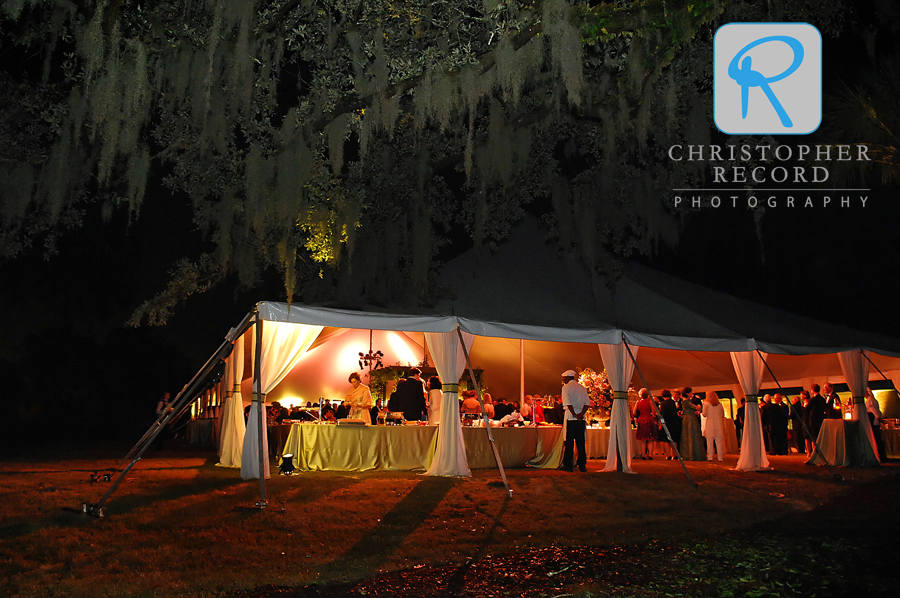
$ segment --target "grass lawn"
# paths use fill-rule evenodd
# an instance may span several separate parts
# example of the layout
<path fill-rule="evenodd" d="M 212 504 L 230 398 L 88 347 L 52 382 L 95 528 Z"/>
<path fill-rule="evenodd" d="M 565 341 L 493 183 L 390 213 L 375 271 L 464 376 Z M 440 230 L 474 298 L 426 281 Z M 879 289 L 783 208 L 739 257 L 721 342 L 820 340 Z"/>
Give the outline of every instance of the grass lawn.
<path fill-rule="evenodd" d="M 774 469 L 758 473 L 734 472 L 735 455 L 720 463 L 686 463 L 698 488 L 689 485 L 677 461 L 634 461 L 637 475 L 600 473 L 605 461 L 589 461 L 587 474 L 525 469 L 507 471 L 514 496 L 507 499 L 497 470 L 476 470 L 470 479 L 432 478 L 409 472 L 305 473 L 289 477 L 274 475 L 267 485 L 269 508 L 258 510 L 259 482 L 241 480 L 238 470 L 217 468 L 214 453 L 174 447 L 142 459 L 109 501 L 104 520 L 80 514 L 82 502 L 96 503 L 110 483 L 90 483 L 90 473 L 112 467 L 124 452 L 63 451 L 52 455 L 7 456 L 0 459 L 0 596 L 316 596 L 337 595 L 400 596 L 789 596 L 894 595 L 900 468 L 895 463 L 872 469 L 841 469 L 845 480 L 836 482 L 827 469 L 803 465 L 801 456 L 770 457 Z"/>

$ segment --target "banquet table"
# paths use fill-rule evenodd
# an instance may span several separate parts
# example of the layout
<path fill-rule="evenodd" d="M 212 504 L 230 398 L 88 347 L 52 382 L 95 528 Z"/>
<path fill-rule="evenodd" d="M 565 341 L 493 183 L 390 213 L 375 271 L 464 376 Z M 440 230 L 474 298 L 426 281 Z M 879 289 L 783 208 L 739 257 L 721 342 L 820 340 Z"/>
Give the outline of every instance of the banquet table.
<path fill-rule="evenodd" d="M 435 449 L 438 427 L 433 425 L 381 426 L 360 426 L 302 423 L 292 425 L 279 457 L 283 454 L 293 454 L 295 467 L 299 470 L 361 471 L 370 470 L 426 470 L 430 463 Z M 490 428 L 504 468 L 518 468 L 532 465 L 556 467 L 550 460 L 555 457 L 558 461 L 561 454 L 556 450 L 562 429 L 558 426 Z M 494 468 L 496 463 L 485 429 L 481 427 L 462 427 L 469 467 L 473 469 Z M 606 458 L 609 439 L 609 429 L 589 428 L 586 432 L 586 451 L 589 459 Z"/>
<path fill-rule="evenodd" d="M 882 428 L 881 432 L 882 438 L 885 448 L 885 453 L 888 458 L 900 459 L 900 429 L 890 429 Z"/>
<path fill-rule="evenodd" d="M 739 449 L 736 436 L 736 430 L 734 420 L 725 417 L 724 424 L 724 449 L 725 453 L 730 455 L 739 454 Z"/>
<path fill-rule="evenodd" d="M 877 465 L 879 462 L 859 420 L 825 419 L 822 424 L 817 440 L 819 452 L 814 451 L 812 456 L 805 463 L 814 465 L 826 465 L 848 467 Z"/>
<path fill-rule="evenodd" d="M 282 453 L 288 437 L 292 428 L 291 423 L 282 423 L 267 427 L 269 452 L 273 456 L 280 457 Z"/>

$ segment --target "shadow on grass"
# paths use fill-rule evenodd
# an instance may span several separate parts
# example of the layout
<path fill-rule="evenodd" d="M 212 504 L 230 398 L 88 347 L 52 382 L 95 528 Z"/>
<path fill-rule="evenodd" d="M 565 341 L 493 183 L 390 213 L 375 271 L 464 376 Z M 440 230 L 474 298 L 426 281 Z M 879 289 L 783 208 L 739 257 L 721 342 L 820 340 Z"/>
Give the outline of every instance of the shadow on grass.
<path fill-rule="evenodd" d="M 472 566 L 486 557 L 488 547 L 492 546 L 497 539 L 498 529 L 505 527 L 501 523 L 512 498 L 507 493 L 499 510 L 494 515 L 489 511 L 481 509 L 481 513 L 492 519 L 493 523 L 489 531 L 482 541 L 477 552 L 470 557 L 467 562 L 457 568 L 446 581 L 445 585 L 442 589 L 443 593 L 449 596 L 461 596 L 467 584 L 467 576 Z M 502 482 L 490 482 L 488 486 L 502 487 Z"/>
<path fill-rule="evenodd" d="M 206 498 L 210 493 L 230 489 L 234 487 L 244 485 L 244 480 L 239 479 L 208 479 L 185 481 L 181 483 L 166 484 L 160 488 L 158 492 L 143 494 L 131 494 L 118 497 L 114 494 L 107 504 L 107 513 L 111 516 L 126 514 L 138 509 L 150 506 L 160 501 L 171 501 L 193 496 Z"/>
<path fill-rule="evenodd" d="M 459 481 L 453 478 L 437 477 L 424 477 L 392 510 L 385 514 L 377 525 L 373 528 L 355 545 L 322 569 L 323 577 L 335 576 L 359 578 L 371 575 L 397 551 L 408 537 L 427 519 L 448 493 Z"/>
<path fill-rule="evenodd" d="M 164 486 L 159 492 L 148 494 L 117 496 L 113 494 L 105 505 L 107 514 L 112 517 L 120 516 L 163 500 L 169 501 L 193 496 L 202 497 L 212 492 L 224 490 L 241 484 L 242 480 L 232 480 L 216 479 Z M 0 539 L 5 540 L 20 537 L 39 530 L 56 527 L 61 528 L 82 527 L 98 523 L 97 519 L 83 513 L 80 504 L 61 505 L 59 512 L 37 517 L 17 517 L 5 519 L 0 526 Z M 109 489 L 108 485 L 100 485 L 95 487 L 105 492 Z M 93 500 L 99 501 L 102 495 L 98 494 Z"/>
<path fill-rule="evenodd" d="M 50 515 L 39 517 L 17 517 L 5 519 L 0 528 L 0 540 L 6 540 L 18 538 L 47 528 L 72 528 L 89 526 L 94 520 L 90 517 L 82 513 L 80 508 L 73 507 L 61 507 L 60 512 Z"/>

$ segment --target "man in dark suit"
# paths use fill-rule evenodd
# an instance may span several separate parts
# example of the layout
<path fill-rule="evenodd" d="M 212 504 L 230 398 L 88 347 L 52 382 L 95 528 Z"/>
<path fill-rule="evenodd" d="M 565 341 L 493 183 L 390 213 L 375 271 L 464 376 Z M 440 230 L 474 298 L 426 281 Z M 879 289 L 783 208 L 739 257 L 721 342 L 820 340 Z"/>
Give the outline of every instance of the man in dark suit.
<path fill-rule="evenodd" d="M 779 455 L 784 455 L 788 454 L 788 447 L 787 438 L 789 415 L 788 407 L 784 402 L 782 393 L 776 393 L 771 404 L 770 413 L 771 444 L 772 454 Z"/>
<path fill-rule="evenodd" d="M 842 419 L 841 401 L 839 396 L 834 391 L 832 383 L 825 383 L 823 386 L 824 395 L 826 407 L 826 419 Z"/>
<path fill-rule="evenodd" d="M 828 416 L 826 412 L 827 406 L 825 400 L 820 393 L 820 386 L 814 382 L 809 389 L 810 399 L 810 421 L 812 429 L 811 431 L 813 441 L 816 441 L 824 419 Z"/>
<path fill-rule="evenodd" d="M 410 421 L 421 421 L 423 412 L 427 410 L 425 395 L 424 384 L 420 377 L 421 373 L 418 368 L 411 368 L 407 373 L 407 378 L 399 383 L 397 387 L 395 400 L 399 408 L 403 411 L 405 420 Z"/>
<path fill-rule="evenodd" d="M 345 399 L 342 403 L 337 409 L 335 415 L 336 419 L 343 419 L 348 418 L 351 410 L 351 407 L 348 401 Z"/>
<path fill-rule="evenodd" d="M 743 435 L 744 424 L 745 420 L 745 404 L 746 400 L 741 397 L 740 402 L 741 406 L 737 409 L 735 421 L 736 432 L 738 447 L 740 447 Z"/>
<path fill-rule="evenodd" d="M 759 405 L 760 416 L 765 450 L 767 454 L 773 454 L 772 443 L 772 411 L 771 394 L 765 394 L 762 401 Z"/>
<path fill-rule="evenodd" d="M 499 420 L 513 412 L 516 408 L 514 406 L 508 403 L 506 398 L 500 397 L 497 403 L 494 407 L 494 419 Z"/>
<path fill-rule="evenodd" d="M 682 392 L 677 390 L 667 393 L 663 392 L 663 401 L 659 408 L 660 414 L 664 419 L 672 439 L 680 451 L 680 445 L 682 426 L 682 420 L 678 413 L 679 409 L 679 403 L 682 398 Z M 671 454 L 667 456 L 667 460 L 671 460 L 676 457 Z"/>

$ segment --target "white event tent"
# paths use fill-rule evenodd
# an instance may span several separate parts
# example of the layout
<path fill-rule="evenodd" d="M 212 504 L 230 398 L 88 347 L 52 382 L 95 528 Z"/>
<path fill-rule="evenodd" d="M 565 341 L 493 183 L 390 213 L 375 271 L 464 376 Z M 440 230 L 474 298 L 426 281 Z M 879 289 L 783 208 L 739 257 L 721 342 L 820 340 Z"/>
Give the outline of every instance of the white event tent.
<path fill-rule="evenodd" d="M 525 222 L 494 254 L 470 252 L 443 266 L 440 284 L 451 289 L 446 298 L 430 308 L 371 308 L 350 309 L 269 302 L 256 305 L 255 330 L 248 334 L 254 397 L 272 392 L 321 336 L 345 329 L 376 330 L 423 334 L 448 397 L 443 402 L 436 449 L 428 475 L 468 475 L 454 384 L 467 366 L 461 340 L 480 368 L 502 372 L 497 379 L 502 386 L 520 378 L 525 351 L 559 382 L 559 372 L 599 357 L 615 391 L 606 470 L 631 471 L 630 425 L 625 392 L 631 383 L 641 384 L 637 371 L 651 388 L 688 385 L 698 389 L 733 388 L 738 396 L 747 396 L 746 422 L 738 469 L 751 471 L 767 468 L 756 395 L 762 383 L 779 382 L 783 387 L 805 385 L 811 381 L 847 382 L 853 394 L 854 414 L 869 439 L 864 450 L 875 450 L 863 402 L 870 364 L 893 380 L 900 380 L 900 341 L 794 315 L 691 284 L 630 262 L 614 282 L 592 275 L 576 257 L 559 253 L 541 241 L 542 234 L 534 222 Z M 221 465 L 241 466 L 244 479 L 268 476 L 266 440 L 258 418 L 262 409 L 252 409 L 241 451 L 236 447 L 243 423 L 240 389 L 245 347 L 238 345 L 229 360 L 224 387 L 235 390 L 227 399 L 223 424 Z M 584 355 L 590 346 L 598 347 L 589 358 Z"/>

